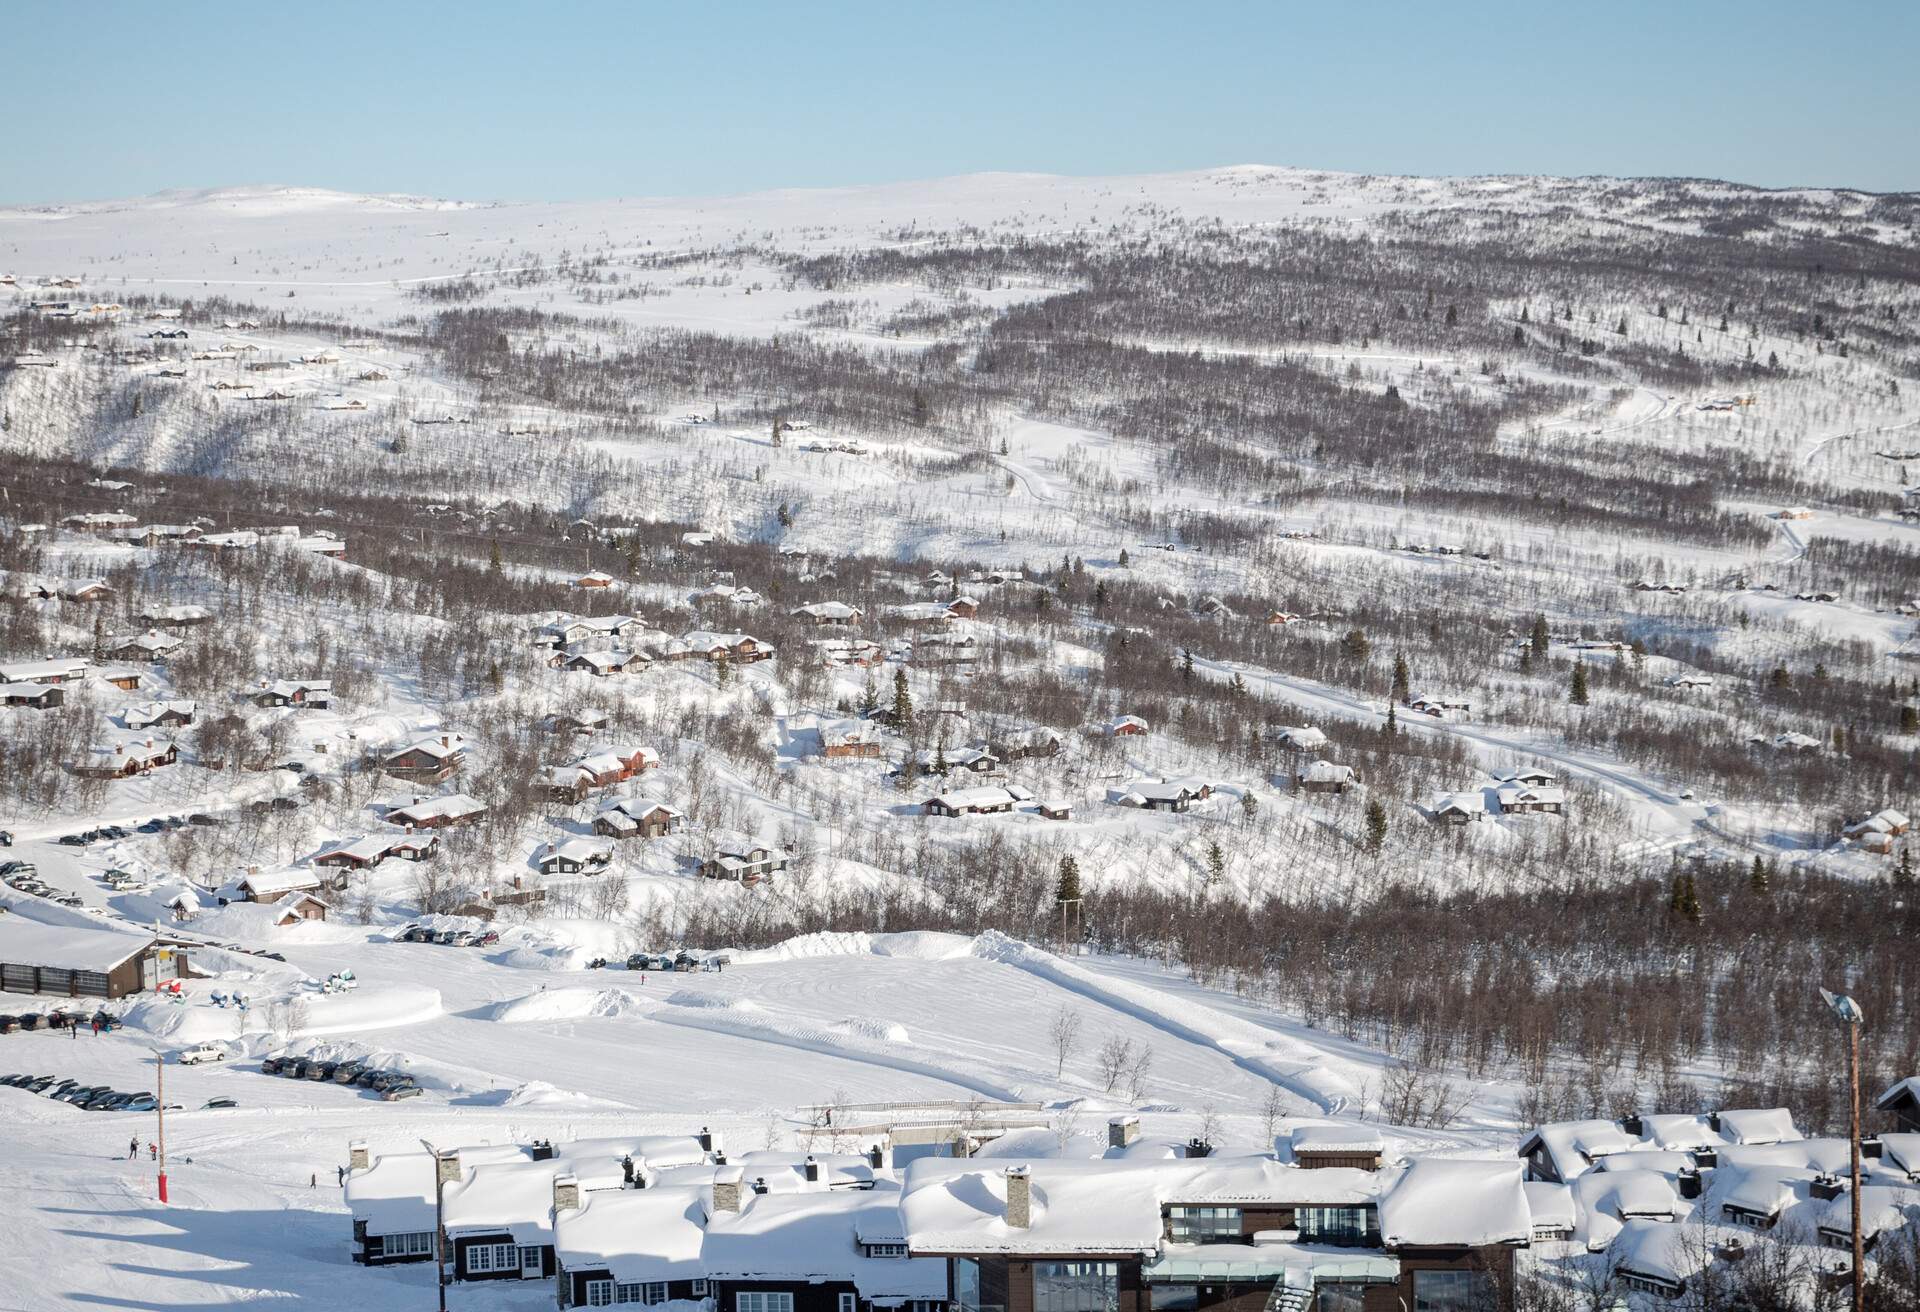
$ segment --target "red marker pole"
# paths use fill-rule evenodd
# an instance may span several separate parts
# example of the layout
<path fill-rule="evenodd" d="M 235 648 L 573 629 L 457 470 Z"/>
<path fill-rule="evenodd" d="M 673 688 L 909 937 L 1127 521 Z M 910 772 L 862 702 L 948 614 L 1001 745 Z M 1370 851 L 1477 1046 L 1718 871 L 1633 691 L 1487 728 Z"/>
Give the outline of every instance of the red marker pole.
<path fill-rule="evenodd" d="M 158 1199 L 163 1205 L 168 1203 L 164 1126 L 164 1055 L 156 1049 L 156 1078 L 158 1168 Z"/>

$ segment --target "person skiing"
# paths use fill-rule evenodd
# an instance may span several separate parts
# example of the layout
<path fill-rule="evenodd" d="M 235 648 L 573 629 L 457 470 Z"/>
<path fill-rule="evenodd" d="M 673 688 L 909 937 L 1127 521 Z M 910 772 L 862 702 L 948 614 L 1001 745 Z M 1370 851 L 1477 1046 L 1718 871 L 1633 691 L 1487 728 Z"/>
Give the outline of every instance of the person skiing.
<path fill-rule="evenodd" d="M 136 1136 L 130 1142 L 128 1157 L 129 1160 L 136 1159 L 139 1145 Z"/>
<path fill-rule="evenodd" d="M 157 1145 L 150 1141 L 148 1145 L 150 1160 L 157 1160 Z"/>
<path fill-rule="evenodd" d="M 337 1169 L 337 1185 L 343 1188 L 346 1171 L 346 1166 L 339 1166 Z"/>

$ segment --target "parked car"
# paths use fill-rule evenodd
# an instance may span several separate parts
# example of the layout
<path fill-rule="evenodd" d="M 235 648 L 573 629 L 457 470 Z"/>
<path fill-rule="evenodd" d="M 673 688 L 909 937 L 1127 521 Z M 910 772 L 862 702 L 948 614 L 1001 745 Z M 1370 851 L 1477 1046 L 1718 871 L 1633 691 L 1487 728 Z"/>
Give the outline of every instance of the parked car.
<path fill-rule="evenodd" d="M 237 1107 L 237 1102 L 231 1097 L 215 1097 L 207 1101 L 203 1106 L 203 1110 L 224 1109 L 229 1109 Z"/>
<path fill-rule="evenodd" d="M 0 1014 L 0 1034 L 6 1034 L 14 1032 L 19 1026 L 19 1019 L 13 1014 Z"/>
<path fill-rule="evenodd" d="M 223 1048 L 212 1044 L 203 1044 L 180 1051 L 177 1057 L 178 1064 L 193 1065 L 209 1062 L 217 1062 L 225 1060 L 227 1053 Z"/>
<path fill-rule="evenodd" d="M 285 1059 L 277 1055 L 270 1055 L 262 1058 L 261 1073 L 269 1075 L 278 1075 Z"/>
<path fill-rule="evenodd" d="M 308 1063 L 305 1073 L 306 1078 L 317 1081 L 330 1081 L 333 1077 L 339 1064 L 332 1061 L 318 1061 Z"/>
<path fill-rule="evenodd" d="M 0 847 L 9 847 L 13 845 L 14 837 L 11 831 L 0 830 Z"/>
<path fill-rule="evenodd" d="M 420 1096 L 422 1091 L 417 1085 L 409 1084 L 404 1084 L 391 1087 L 381 1094 L 382 1099 L 386 1101 L 395 1101 Z"/>
<path fill-rule="evenodd" d="M 134 1095 L 117 1109 L 128 1112 L 148 1112 L 156 1110 L 158 1105 L 156 1100 L 152 1095 L 146 1094 Z"/>
<path fill-rule="evenodd" d="M 217 826 L 227 823 L 226 819 L 215 813 L 198 812 L 190 814 L 186 819 L 186 824 L 200 826 Z"/>
<path fill-rule="evenodd" d="M 477 937 L 472 931 L 460 930 L 454 933 L 450 941 L 453 946 L 465 947 L 474 945 Z"/>
<path fill-rule="evenodd" d="M 339 1063 L 334 1072 L 332 1078 L 336 1083 L 345 1084 L 352 1084 L 359 1074 L 366 1068 L 364 1063 L 356 1060 L 350 1060 Z"/>
<path fill-rule="evenodd" d="M 500 935 L 498 931 L 488 930 L 477 936 L 474 940 L 474 946 L 491 946 L 500 943 Z"/>
<path fill-rule="evenodd" d="M 84 846 L 92 841 L 90 834 L 72 833 L 61 836 L 57 841 L 60 845 L 75 846 Z"/>
<path fill-rule="evenodd" d="M 30 1032 L 40 1029 L 42 1024 L 42 1017 L 35 1013 L 26 1013 L 19 1016 L 19 1025 L 21 1030 Z"/>

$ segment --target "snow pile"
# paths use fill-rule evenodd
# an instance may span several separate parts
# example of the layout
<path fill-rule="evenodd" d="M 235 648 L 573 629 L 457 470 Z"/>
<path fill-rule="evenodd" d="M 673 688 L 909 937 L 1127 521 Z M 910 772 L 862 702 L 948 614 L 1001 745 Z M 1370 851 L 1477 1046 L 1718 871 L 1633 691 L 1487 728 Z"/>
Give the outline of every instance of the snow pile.
<path fill-rule="evenodd" d="M 487 1013 L 488 1019 L 508 1023 L 524 1023 L 622 1016 L 649 1009 L 653 1004 L 626 990 L 578 987 L 539 991 L 496 1004 Z"/>
<path fill-rule="evenodd" d="M 305 1020 L 293 1026 L 296 1033 L 308 1037 L 337 1034 L 349 1034 L 421 1023 L 438 1018 L 445 1010 L 438 989 L 419 985 L 400 984 L 377 987 L 362 987 L 351 992 L 329 995 L 308 995 L 303 998 Z"/>
<path fill-rule="evenodd" d="M 963 935 L 926 931 L 901 933 L 823 932 L 802 935 L 767 948 L 734 952 L 730 954 L 733 965 L 767 964 L 811 959 L 870 955 L 895 958 L 926 960 L 948 960 L 966 957 L 973 952 L 972 941 Z"/>

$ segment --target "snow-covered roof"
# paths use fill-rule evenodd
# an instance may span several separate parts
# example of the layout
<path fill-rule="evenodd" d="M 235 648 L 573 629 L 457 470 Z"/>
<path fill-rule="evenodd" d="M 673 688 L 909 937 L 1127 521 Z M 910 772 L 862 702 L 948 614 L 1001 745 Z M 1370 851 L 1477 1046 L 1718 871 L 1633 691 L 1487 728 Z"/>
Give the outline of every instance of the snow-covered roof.
<path fill-rule="evenodd" d="M 652 1187 L 644 1189 L 596 1191 L 583 1195 L 581 1208 L 560 1213 L 552 1227 L 558 1263 L 570 1270 L 607 1269 L 617 1282 L 630 1283 L 705 1278 L 706 1270 L 702 1256 L 706 1208 L 701 1187 Z"/>
<path fill-rule="evenodd" d="M 1303 1125 L 1295 1127 L 1290 1133 L 1290 1144 L 1295 1155 L 1304 1152 L 1358 1154 L 1367 1153 L 1385 1153 L 1385 1138 L 1377 1132 L 1360 1125 L 1346 1124 Z"/>
<path fill-rule="evenodd" d="M 346 1202 L 356 1222 L 364 1221 L 370 1236 L 431 1231 L 434 1225 L 436 1164 L 426 1151 L 384 1154 L 373 1159 L 369 1167 L 349 1173 L 344 1192 Z M 518 1145 L 481 1145 L 458 1148 L 457 1153 L 461 1172 L 481 1165 L 527 1160 L 528 1152 Z"/>
<path fill-rule="evenodd" d="M 501 1162 L 476 1165 L 460 1180 L 448 1184 L 442 1193 L 443 1224 L 450 1236 L 462 1233 L 509 1233 L 517 1245 L 544 1245 L 552 1243 L 553 1180 L 558 1175 L 571 1173 L 571 1169 L 552 1159 Z"/>
<path fill-rule="evenodd" d="M 1651 1114 L 1640 1117 L 1644 1139 L 1656 1148 L 1689 1152 L 1707 1148 L 1716 1148 L 1724 1144 L 1724 1138 L 1710 1126 L 1706 1118 L 1702 1116 L 1682 1114 Z"/>
<path fill-rule="evenodd" d="M 1897 1228 L 1912 1220 L 1920 1220 L 1920 1189 L 1894 1184 L 1863 1183 L 1860 1194 L 1862 1234 L 1870 1238 L 1884 1230 Z M 1850 1233 L 1852 1224 L 1852 1199 L 1846 1191 L 1838 1197 L 1820 1203 L 1815 1213 L 1815 1223 L 1818 1229 Z"/>
<path fill-rule="evenodd" d="M 1006 788 L 994 786 L 981 786 L 944 792 L 933 799 L 945 807 L 954 810 L 965 810 L 982 807 L 996 807 L 1010 804 L 1017 800 Z"/>
<path fill-rule="evenodd" d="M 1676 1285 L 1682 1285 L 1700 1272 L 1710 1258 L 1711 1251 L 1698 1232 L 1687 1225 L 1648 1219 L 1635 1219 L 1626 1222 L 1607 1250 L 1621 1272 L 1650 1277 Z"/>
<path fill-rule="evenodd" d="M 321 886 L 322 881 L 318 873 L 311 869 L 303 867 L 291 867 L 283 869 L 248 874 L 238 881 L 241 887 L 257 896 L 264 894 L 283 894 L 289 892 L 314 890 Z"/>
<path fill-rule="evenodd" d="M 1563 1181 L 1570 1181 L 1590 1168 L 1594 1160 L 1615 1153 L 1628 1151 L 1636 1146 L 1635 1141 L 1615 1122 L 1604 1120 L 1587 1120 L 1549 1123 L 1538 1127 L 1521 1146 L 1522 1155 L 1531 1155 L 1537 1143 L 1549 1156 L 1556 1172 Z"/>
<path fill-rule="evenodd" d="M 1903 1102 L 1910 1101 L 1920 1106 L 1920 1076 L 1909 1076 L 1898 1081 L 1891 1085 L 1876 1098 L 1874 1105 L 1877 1110 L 1888 1110 Z"/>
<path fill-rule="evenodd" d="M 1283 727 L 1276 731 L 1276 738 L 1295 748 L 1310 749 L 1324 746 L 1328 740 L 1327 735 L 1320 729 L 1313 727 Z"/>
<path fill-rule="evenodd" d="M 1883 1160 L 1912 1176 L 1920 1176 L 1920 1132 L 1884 1133 L 1880 1137 L 1883 1150 Z"/>
<path fill-rule="evenodd" d="M 444 739 L 440 737 L 432 737 L 418 740 L 389 752 L 385 759 L 391 761 L 416 752 L 438 760 L 447 760 L 462 754 L 464 750 L 463 744 L 457 739 Z"/>
<path fill-rule="evenodd" d="M 1527 1242 L 1531 1238 L 1532 1222 L 1522 1181 L 1523 1169 L 1519 1162 L 1458 1159 L 1416 1158 L 1405 1169 L 1380 1201 L 1380 1224 L 1383 1241 L 1390 1246 L 1481 1246 Z"/>
<path fill-rule="evenodd" d="M 111 929 L 53 925 L 30 920 L 21 915 L 0 915 L 0 963 L 91 971 L 105 974 L 135 955 L 154 941 L 152 935 L 123 932 Z"/>
<path fill-rule="evenodd" d="M 1811 1181 L 1812 1173 L 1803 1169 L 1760 1166 L 1741 1169 L 1723 1166 L 1716 1169 L 1713 1181 L 1715 1198 L 1721 1205 L 1764 1216 L 1773 1216 L 1793 1204 L 1800 1193 Z"/>
<path fill-rule="evenodd" d="M 1311 763 L 1300 775 L 1302 781 L 1308 783 L 1323 783 L 1344 784 L 1352 782 L 1356 773 L 1353 767 L 1324 760 L 1319 760 Z"/>
<path fill-rule="evenodd" d="M 1742 1109 L 1724 1110 L 1718 1113 L 1719 1131 L 1731 1143 L 1743 1145 L 1772 1144 L 1802 1139 L 1802 1133 L 1794 1126 L 1790 1110 L 1783 1107 L 1767 1109 Z"/>
<path fill-rule="evenodd" d="M 1571 1231 L 1575 1225 L 1577 1213 L 1572 1190 L 1564 1184 L 1542 1181 L 1522 1181 L 1534 1231 Z"/>
<path fill-rule="evenodd" d="M 1620 1224 L 1636 1217 L 1673 1218 L 1681 1209 L 1677 1189 L 1667 1176 L 1651 1170 L 1590 1171 L 1572 1182 L 1569 1188 L 1577 1209 L 1576 1237 L 1595 1251 L 1610 1243 Z"/>
<path fill-rule="evenodd" d="M 452 793 L 388 811 L 388 818 L 416 824 L 433 819 L 458 820 L 487 810 L 486 804 L 464 793 Z"/>
<path fill-rule="evenodd" d="M 346 856 L 362 862 L 376 862 L 390 852 L 396 840 L 405 836 L 402 831 L 393 830 L 385 833 L 374 833 L 347 840 L 341 840 L 326 845 L 315 856 L 315 860 L 336 856 Z"/>
<path fill-rule="evenodd" d="M 43 660 L 0 664 L 0 683 L 37 682 L 52 678 L 77 678 L 87 670 L 89 661 L 79 658 L 58 658 Z"/>
<path fill-rule="evenodd" d="M 946 1264 L 940 1260 L 866 1257 L 856 1241 L 860 1237 L 887 1242 L 882 1236 L 898 1235 L 899 1187 L 880 1181 L 872 1190 L 746 1194 L 740 1212 L 713 1211 L 709 1216 L 703 1254 L 709 1278 L 743 1280 L 843 1280 L 852 1282 L 863 1298 L 937 1299 L 946 1296 Z"/>

